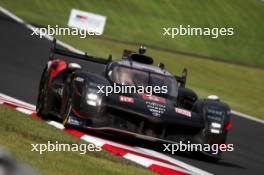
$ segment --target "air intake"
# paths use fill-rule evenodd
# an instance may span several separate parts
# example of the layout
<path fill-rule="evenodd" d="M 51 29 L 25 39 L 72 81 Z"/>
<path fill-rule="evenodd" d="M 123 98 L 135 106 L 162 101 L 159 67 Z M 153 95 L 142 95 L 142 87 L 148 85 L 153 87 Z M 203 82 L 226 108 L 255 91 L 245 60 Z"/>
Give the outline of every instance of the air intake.
<path fill-rule="evenodd" d="M 130 55 L 129 58 L 132 62 L 133 61 L 145 64 L 149 64 L 149 65 L 153 64 L 153 59 L 151 57 L 141 54 L 134 53 Z"/>

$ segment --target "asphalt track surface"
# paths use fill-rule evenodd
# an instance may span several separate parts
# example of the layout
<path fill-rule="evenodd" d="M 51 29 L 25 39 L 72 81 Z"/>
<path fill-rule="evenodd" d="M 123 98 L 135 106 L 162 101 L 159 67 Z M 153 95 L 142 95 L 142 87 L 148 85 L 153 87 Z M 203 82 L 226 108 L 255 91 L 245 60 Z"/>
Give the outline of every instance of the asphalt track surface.
<path fill-rule="evenodd" d="M 40 39 L 39 37 L 31 35 L 32 31 L 27 28 L 23 25 L 17 23 L 5 15 L 0 13 L 0 88 L 0 92 L 32 104 L 36 104 L 38 85 L 42 70 L 46 63 L 51 45 L 50 41 L 44 38 Z M 263 174 L 264 162 L 264 125 L 260 123 L 246 119 L 237 116 L 233 116 L 233 128 L 230 132 L 228 139 L 228 143 L 234 144 L 234 151 L 224 153 L 223 160 L 216 164 L 193 158 L 188 156 L 180 155 L 174 155 L 175 158 L 202 169 L 215 174 Z M 103 67 L 95 64 L 82 63 L 82 65 L 90 70 L 90 71 L 97 72 Z"/>

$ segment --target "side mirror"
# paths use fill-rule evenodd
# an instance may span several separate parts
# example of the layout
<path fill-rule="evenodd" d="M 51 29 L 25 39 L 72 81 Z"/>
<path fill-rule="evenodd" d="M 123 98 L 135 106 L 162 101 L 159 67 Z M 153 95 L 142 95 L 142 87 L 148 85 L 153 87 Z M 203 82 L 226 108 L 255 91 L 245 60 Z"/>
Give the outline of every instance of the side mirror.
<path fill-rule="evenodd" d="M 184 68 L 182 72 L 182 77 L 187 77 L 188 70 L 186 69 L 188 68 Z"/>
<path fill-rule="evenodd" d="M 175 77 L 177 81 L 179 86 L 181 87 L 185 87 L 187 78 L 187 70 L 185 67 L 182 72 L 182 75 L 180 76 L 173 76 Z"/>

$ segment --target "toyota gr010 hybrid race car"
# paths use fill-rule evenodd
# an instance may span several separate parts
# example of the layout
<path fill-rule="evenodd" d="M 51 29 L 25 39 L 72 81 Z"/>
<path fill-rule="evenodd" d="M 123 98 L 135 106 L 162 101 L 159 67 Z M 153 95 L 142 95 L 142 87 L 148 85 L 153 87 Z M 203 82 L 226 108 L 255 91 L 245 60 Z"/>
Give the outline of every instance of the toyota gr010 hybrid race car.
<path fill-rule="evenodd" d="M 164 68 L 164 64 L 160 63 L 159 66 L 154 66 L 152 58 L 144 54 L 146 50 L 142 48 L 137 53 L 125 50 L 122 59 L 113 61 L 110 55 L 108 59 L 97 58 L 87 55 L 77 54 L 69 51 L 56 48 L 56 41 L 55 39 L 48 62 L 43 72 L 40 83 L 37 105 L 37 113 L 41 116 L 55 115 L 61 118 L 65 127 L 74 126 L 100 130 L 115 131 L 144 137 L 173 143 L 186 140 L 196 143 L 203 144 L 225 144 L 228 131 L 231 125 L 230 110 L 228 105 L 222 102 L 218 98 L 198 99 L 197 93 L 185 87 L 187 72 L 185 68 L 181 76 L 174 76 Z M 121 86 L 126 86 L 127 81 L 135 85 L 152 86 L 167 86 L 167 94 L 154 94 L 150 96 L 142 93 L 118 94 L 113 93 L 106 95 L 103 93 L 98 93 L 98 87 L 107 87 L 116 85 Z M 65 59 L 57 59 L 57 56 L 64 57 L 70 57 L 76 60 L 85 60 L 91 64 L 93 62 L 99 64 L 104 65 L 104 69 L 101 74 L 92 73 L 89 69 L 84 70 L 79 64 L 65 61 Z M 213 154 L 210 151 L 203 154 L 215 160 L 219 160 L 221 153 Z M 126 79 L 122 83 L 122 79 Z"/>

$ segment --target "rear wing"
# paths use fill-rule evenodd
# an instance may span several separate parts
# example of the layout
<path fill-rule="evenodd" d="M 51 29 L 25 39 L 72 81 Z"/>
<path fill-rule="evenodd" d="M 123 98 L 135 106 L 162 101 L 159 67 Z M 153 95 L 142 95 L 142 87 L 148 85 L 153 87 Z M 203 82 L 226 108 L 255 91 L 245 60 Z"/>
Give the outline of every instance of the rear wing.
<path fill-rule="evenodd" d="M 109 55 L 108 59 L 100 58 L 88 55 L 86 54 L 88 53 L 81 54 L 77 53 L 67 50 L 58 48 L 56 43 L 56 39 L 54 37 L 53 42 L 53 44 L 51 49 L 50 50 L 49 60 L 52 60 L 56 59 L 55 56 L 56 54 L 59 55 L 71 57 L 75 59 L 84 60 L 84 61 L 88 61 L 101 64 L 108 64 L 112 61 L 112 57 L 113 56 Z"/>
<path fill-rule="evenodd" d="M 187 78 L 187 70 L 185 67 L 182 72 L 182 75 L 180 76 L 174 76 L 178 83 L 179 87 L 185 87 Z"/>

